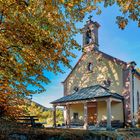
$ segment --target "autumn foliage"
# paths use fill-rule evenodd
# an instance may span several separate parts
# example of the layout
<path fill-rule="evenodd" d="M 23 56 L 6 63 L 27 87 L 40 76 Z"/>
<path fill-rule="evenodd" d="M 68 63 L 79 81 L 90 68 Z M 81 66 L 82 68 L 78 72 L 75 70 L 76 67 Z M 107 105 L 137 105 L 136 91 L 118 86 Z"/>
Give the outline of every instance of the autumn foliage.
<path fill-rule="evenodd" d="M 74 24 L 78 21 L 82 21 L 86 13 L 95 10 L 96 14 L 100 14 L 101 10 L 98 3 L 103 3 L 105 7 L 111 6 L 116 3 L 120 8 L 122 12 L 121 16 L 117 17 L 117 22 L 119 27 L 123 29 L 128 22 L 128 20 L 132 20 L 136 22 L 140 25 L 139 5 L 140 5 L 139 1 L 125 0 L 105 0 L 107 1 L 99 0 L 92 1 L 88 0 L 73 0 L 69 1 L 63 0 L 0 0 L 0 107 L 7 111 L 7 107 L 15 97 L 27 95 L 35 93 L 39 93 L 45 91 L 44 85 L 48 83 L 49 79 L 44 75 L 44 71 L 56 73 L 63 72 L 61 68 L 62 64 L 63 65 L 70 68 L 70 58 L 75 56 L 72 52 L 73 49 L 78 49 L 80 48 L 78 44 L 74 39 L 74 35 L 78 32 Z M 16 101 L 15 104 L 19 104 L 19 101 Z"/>

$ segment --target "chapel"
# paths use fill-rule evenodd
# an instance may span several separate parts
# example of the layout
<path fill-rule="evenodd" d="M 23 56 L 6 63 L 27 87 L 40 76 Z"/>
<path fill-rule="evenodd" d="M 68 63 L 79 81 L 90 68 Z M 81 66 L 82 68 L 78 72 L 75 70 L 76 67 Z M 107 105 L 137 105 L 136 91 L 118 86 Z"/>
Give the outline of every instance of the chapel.
<path fill-rule="evenodd" d="M 74 125 L 78 126 L 83 126 L 83 128 L 88 129 L 91 125 L 99 127 L 105 127 L 109 129 L 116 127 L 135 126 L 138 120 L 137 115 L 139 109 L 140 101 L 140 74 L 135 68 L 136 64 L 134 61 L 128 62 L 124 62 L 124 61 L 114 57 L 101 51 L 99 47 L 99 37 L 98 33 L 100 26 L 98 22 L 89 19 L 86 23 L 82 30 L 83 40 L 83 53 L 81 57 L 77 63 L 69 74 L 63 82 L 64 90 L 64 97 L 63 97 L 52 102 L 54 109 L 54 127 L 56 127 L 56 106 L 64 106 L 64 120 L 67 127 L 70 127 Z"/>

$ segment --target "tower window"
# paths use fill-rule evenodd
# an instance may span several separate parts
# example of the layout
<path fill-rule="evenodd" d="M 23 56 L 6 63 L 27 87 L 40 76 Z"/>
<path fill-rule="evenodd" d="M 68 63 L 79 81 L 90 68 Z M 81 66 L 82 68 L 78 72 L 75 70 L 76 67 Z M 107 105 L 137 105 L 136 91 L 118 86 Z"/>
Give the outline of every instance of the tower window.
<path fill-rule="evenodd" d="M 87 71 L 92 71 L 93 69 L 93 64 L 92 63 L 88 63 L 87 69 L 89 70 Z"/>
<path fill-rule="evenodd" d="M 88 31 L 86 33 L 86 40 L 85 44 L 87 44 L 91 43 L 92 38 L 91 35 L 91 30 L 89 28 Z"/>

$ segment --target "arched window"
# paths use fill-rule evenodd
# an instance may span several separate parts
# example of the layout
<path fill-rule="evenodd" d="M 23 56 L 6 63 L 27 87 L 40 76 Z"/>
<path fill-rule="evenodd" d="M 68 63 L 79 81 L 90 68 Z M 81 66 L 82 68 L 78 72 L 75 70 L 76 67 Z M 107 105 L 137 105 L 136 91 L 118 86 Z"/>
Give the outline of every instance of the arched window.
<path fill-rule="evenodd" d="M 91 30 L 88 28 L 87 32 L 86 32 L 85 45 L 91 43 L 92 38 L 91 35 Z"/>
<path fill-rule="evenodd" d="M 92 71 L 93 69 L 93 65 L 90 61 L 90 63 L 88 63 L 87 69 L 89 70 L 87 71 Z"/>

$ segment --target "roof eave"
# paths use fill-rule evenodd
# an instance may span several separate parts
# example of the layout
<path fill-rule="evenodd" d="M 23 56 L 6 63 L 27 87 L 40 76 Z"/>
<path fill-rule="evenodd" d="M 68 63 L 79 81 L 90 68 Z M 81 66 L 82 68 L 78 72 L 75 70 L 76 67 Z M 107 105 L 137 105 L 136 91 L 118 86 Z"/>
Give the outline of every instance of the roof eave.
<path fill-rule="evenodd" d="M 140 80 L 140 74 L 136 69 L 134 76 Z"/>
<path fill-rule="evenodd" d="M 103 96 L 91 98 L 80 99 L 67 101 L 57 102 L 53 101 L 55 102 L 51 102 L 51 104 L 59 104 L 72 102 L 83 101 L 88 100 L 92 100 L 102 98 L 107 98 L 111 97 L 121 100 L 125 99 L 122 97 L 124 96 L 120 97 L 122 96 L 118 97 L 111 95 L 106 95 L 104 96 Z"/>

